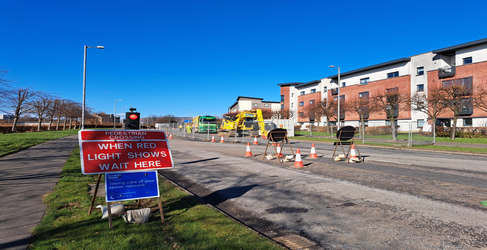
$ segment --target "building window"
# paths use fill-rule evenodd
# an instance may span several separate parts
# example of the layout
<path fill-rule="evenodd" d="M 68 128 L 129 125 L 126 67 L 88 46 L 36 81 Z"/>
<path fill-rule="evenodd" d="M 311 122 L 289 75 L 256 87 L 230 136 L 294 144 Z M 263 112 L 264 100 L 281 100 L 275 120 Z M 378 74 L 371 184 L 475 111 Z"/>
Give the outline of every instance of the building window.
<path fill-rule="evenodd" d="M 346 86 L 346 82 L 342 82 L 342 86 L 340 87 L 345 87 Z"/>
<path fill-rule="evenodd" d="M 419 76 L 420 75 L 424 75 L 424 67 L 418 67 L 417 70 L 417 75 Z"/>
<path fill-rule="evenodd" d="M 365 85 L 369 83 L 369 78 L 362 78 L 364 79 L 360 79 L 360 85 Z"/>
<path fill-rule="evenodd" d="M 466 57 L 468 58 L 463 58 L 463 62 L 464 66 L 466 64 L 470 64 L 474 61 L 472 61 L 472 57 Z"/>
<path fill-rule="evenodd" d="M 424 84 L 418 84 L 417 87 L 417 91 L 419 92 L 424 91 Z"/>
<path fill-rule="evenodd" d="M 369 92 L 367 91 L 365 92 L 360 92 L 359 94 L 359 98 L 364 98 L 366 100 L 370 99 L 369 98 Z"/>
<path fill-rule="evenodd" d="M 463 126 L 472 126 L 473 122 L 472 124 L 472 118 L 464 118 L 463 121 Z"/>
<path fill-rule="evenodd" d="M 327 87 L 325 85 L 324 90 L 325 94 L 327 91 Z"/>
<path fill-rule="evenodd" d="M 281 95 L 281 102 L 284 102 L 284 95 Z"/>
<path fill-rule="evenodd" d="M 293 97 L 293 94 L 295 93 L 291 93 L 291 97 Z"/>
<path fill-rule="evenodd" d="M 310 93 L 316 93 L 316 89 L 311 89 Z"/>
<path fill-rule="evenodd" d="M 387 73 L 387 78 L 391 78 L 398 77 L 399 76 L 399 72 L 397 71 L 395 72 Z"/>
<path fill-rule="evenodd" d="M 254 103 L 254 107 L 258 107 L 258 104 L 256 103 Z"/>
<path fill-rule="evenodd" d="M 281 110 L 285 109 L 284 108 L 284 105 L 281 105 Z"/>
<path fill-rule="evenodd" d="M 268 104 L 264 104 L 265 107 L 268 107 L 270 105 Z"/>
<path fill-rule="evenodd" d="M 293 103 L 291 103 L 291 108 L 293 108 Z"/>
<path fill-rule="evenodd" d="M 424 119 L 418 119 L 417 122 L 417 126 L 418 128 L 422 128 L 424 125 Z"/>
<path fill-rule="evenodd" d="M 304 102 L 299 102 L 299 106 L 304 106 Z"/>
<path fill-rule="evenodd" d="M 386 120 L 386 126 L 391 126 L 391 124 L 390 120 Z M 398 122 L 397 120 L 394 120 L 394 125 L 397 126 Z"/>
<path fill-rule="evenodd" d="M 304 112 L 299 112 L 299 116 L 302 117 L 304 117 Z"/>
<path fill-rule="evenodd" d="M 310 100 L 309 103 L 311 105 L 315 104 L 315 100 Z"/>
<path fill-rule="evenodd" d="M 301 91 L 300 94 L 301 95 L 305 95 L 305 91 Z"/>

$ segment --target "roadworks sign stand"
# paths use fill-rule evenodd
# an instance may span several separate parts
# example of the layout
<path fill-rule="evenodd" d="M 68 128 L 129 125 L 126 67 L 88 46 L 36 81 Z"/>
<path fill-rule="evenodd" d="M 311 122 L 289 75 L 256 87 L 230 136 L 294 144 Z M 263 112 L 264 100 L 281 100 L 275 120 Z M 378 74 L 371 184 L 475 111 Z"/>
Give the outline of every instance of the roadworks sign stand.
<path fill-rule="evenodd" d="M 264 154 L 263 159 L 265 159 L 268 147 L 274 144 L 274 146 L 277 158 L 280 163 L 282 162 L 280 158 L 282 157 L 282 152 L 284 148 L 284 143 L 285 145 L 286 141 L 290 148 L 290 149 L 294 159 L 295 158 L 295 154 L 294 153 L 291 145 L 288 140 L 287 134 L 287 130 L 279 128 L 269 131 L 267 138 L 268 138 L 265 151 Z M 280 152 L 278 152 L 277 147 L 275 144 L 280 144 L 278 143 L 283 142 L 282 147 L 280 147 Z"/>
<path fill-rule="evenodd" d="M 109 228 L 112 229 L 113 227 L 112 217 L 114 216 L 126 214 L 128 212 L 124 212 L 116 213 L 112 214 L 111 210 L 112 202 L 107 202 L 107 208 L 109 224 Z M 96 185 L 91 203 L 88 214 L 89 216 L 93 210 L 93 208 L 98 191 L 100 182 L 101 180 L 102 174 L 99 174 L 98 176 Z M 162 202 L 160 196 L 157 196 L 158 200 L 158 206 L 153 208 L 150 208 L 152 213 L 153 212 L 159 209 L 161 219 L 161 223 L 165 223 Z M 125 205 L 126 208 L 131 208 L 136 209 L 140 208 L 142 199 L 136 199 L 137 203 Z M 108 195 L 107 191 L 106 193 L 106 197 Z M 159 185 L 157 185 L 157 188 L 159 188 Z"/>
<path fill-rule="evenodd" d="M 337 131 L 337 140 L 338 141 L 334 142 L 335 148 L 334 152 L 332 156 L 332 160 L 334 160 L 335 156 L 340 157 L 340 156 L 336 154 L 337 149 L 339 145 L 342 149 L 343 154 L 347 163 L 350 163 L 352 160 L 356 162 L 363 162 L 362 157 L 355 142 L 354 138 L 356 129 L 352 126 L 346 126 L 344 127 L 343 127 Z M 346 154 L 343 146 L 348 144 L 349 148 L 347 152 Z M 356 155 L 355 150 L 357 151 L 359 157 L 357 159 Z M 351 153 L 352 149 L 354 151 Z"/>
<path fill-rule="evenodd" d="M 158 208 L 161 214 L 161 221 L 164 222 L 162 203 L 160 199 L 157 175 L 156 170 L 170 168 L 174 166 L 167 139 L 166 133 L 162 131 L 146 130 L 83 130 L 78 133 L 80 147 L 81 169 L 83 174 L 87 175 L 98 174 L 97 182 L 90 208 L 88 213 L 91 214 L 101 179 L 101 175 L 105 174 L 105 185 L 107 185 L 109 176 L 115 176 L 114 179 L 118 185 L 110 187 L 105 186 L 107 207 L 110 228 L 113 227 L 111 217 L 122 213 L 111 214 L 111 205 L 113 201 L 132 200 L 137 200 L 137 204 L 129 205 L 132 206 L 141 207 L 140 199 L 153 198 L 158 197 Z M 133 178 L 139 178 L 126 181 L 116 180 L 118 177 L 123 178 Z M 142 189 L 145 187 L 150 187 L 150 189 Z M 147 179 L 150 175 L 151 179 Z M 157 186 L 153 185 L 157 182 Z"/>

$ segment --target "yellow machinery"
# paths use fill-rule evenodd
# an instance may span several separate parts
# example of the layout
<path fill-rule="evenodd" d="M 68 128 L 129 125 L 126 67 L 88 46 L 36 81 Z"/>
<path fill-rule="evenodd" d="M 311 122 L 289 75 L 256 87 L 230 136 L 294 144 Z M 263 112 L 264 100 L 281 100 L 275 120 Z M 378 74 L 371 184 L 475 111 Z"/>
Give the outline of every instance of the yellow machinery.
<path fill-rule="evenodd" d="M 263 119 L 262 112 L 259 108 L 255 110 L 247 111 L 243 111 L 237 114 L 236 117 L 230 117 L 228 116 L 223 118 L 221 128 L 222 132 L 229 132 L 230 136 L 234 136 L 234 133 L 250 135 L 250 136 L 259 135 L 263 138 L 266 138 L 268 132 L 265 127 L 265 124 Z"/>

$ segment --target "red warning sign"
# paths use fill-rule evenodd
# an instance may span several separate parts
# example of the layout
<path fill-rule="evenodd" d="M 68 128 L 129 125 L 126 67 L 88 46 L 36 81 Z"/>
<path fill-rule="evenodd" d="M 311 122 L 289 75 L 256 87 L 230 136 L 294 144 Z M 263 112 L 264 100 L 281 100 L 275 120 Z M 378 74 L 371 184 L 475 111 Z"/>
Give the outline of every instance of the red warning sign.
<path fill-rule="evenodd" d="M 139 130 L 81 130 L 79 133 L 79 138 L 81 158 L 81 166 L 83 174 L 99 174 L 113 172 L 136 171 L 145 171 L 169 168 L 173 167 L 173 163 L 165 132 L 161 131 Z"/>

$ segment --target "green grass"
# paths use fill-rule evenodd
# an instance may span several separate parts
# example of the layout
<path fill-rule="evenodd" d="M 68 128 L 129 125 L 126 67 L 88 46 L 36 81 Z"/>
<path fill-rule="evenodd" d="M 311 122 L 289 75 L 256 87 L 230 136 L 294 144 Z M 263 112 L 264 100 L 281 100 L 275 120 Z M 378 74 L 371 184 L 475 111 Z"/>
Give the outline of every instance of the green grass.
<path fill-rule="evenodd" d="M 71 135 L 77 134 L 79 130 L 65 130 L 63 131 L 49 131 L 26 133 L 18 133 L 0 134 L 0 157 L 13 153 L 17 152 L 26 148 L 48 141 Z"/>
<path fill-rule="evenodd" d="M 487 154 L 487 148 L 475 148 L 469 147 L 449 146 L 427 145 L 413 145 L 413 148 L 444 151 L 458 152 L 481 153 Z M 480 138 L 458 138 L 453 141 L 450 139 L 441 137 L 440 140 L 438 136 L 435 142 L 446 142 L 463 143 L 467 144 L 469 143 L 482 144 L 486 144 L 486 139 Z M 396 143 L 384 140 L 385 141 L 366 141 L 371 138 L 366 136 L 365 145 L 369 145 L 393 147 L 401 147 L 403 148 L 407 146 L 405 143 Z M 313 141 L 332 142 L 336 142 L 336 139 L 332 139 L 312 137 L 301 137 L 290 137 L 290 139 L 299 140 Z M 362 144 L 362 140 L 357 138 L 355 143 Z M 398 137 L 398 140 L 408 140 L 404 139 L 402 137 Z M 420 141 L 418 138 L 413 137 L 413 140 Z M 389 139 L 388 137 L 383 137 L 382 139 Z M 390 140 L 392 140 L 391 136 Z"/>
<path fill-rule="evenodd" d="M 88 193 L 88 183 L 95 183 L 95 175 L 82 175 L 80 171 L 80 160 L 79 149 L 75 149 L 63 169 L 60 180 L 54 190 L 45 197 L 44 201 L 48 208 L 41 222 L 34 230 L 34 238 L 30 249 L 283 249 L 280 246 L 220 213 L 201 203 L 195 198 L 179 189 L 163 178 L 159 179 L 160 192 L 164 210 L 165 224 L 161 223 L 159 212 L 152 213 L 148 223 L 142 224 L 126 224 L 121 217 L 114 218 L 113 229 L 108 228 L 108 219 L 101 219 L 101 214 L 98 209 L 88 216 L 88 211 L 91 198 Z M 104 204 L 104 197 L 98 197 L 95 204 Z"/>

